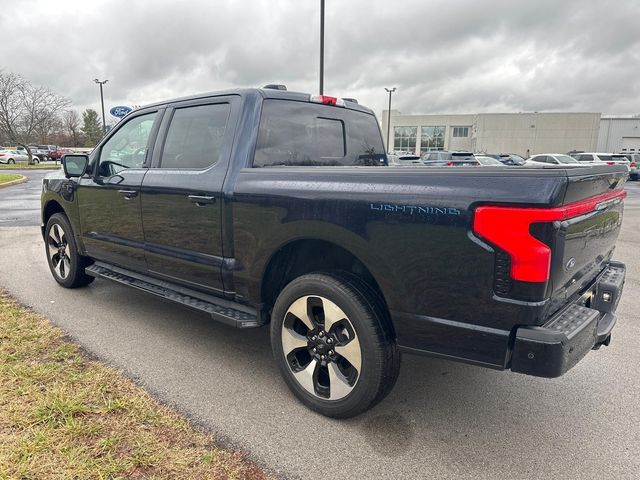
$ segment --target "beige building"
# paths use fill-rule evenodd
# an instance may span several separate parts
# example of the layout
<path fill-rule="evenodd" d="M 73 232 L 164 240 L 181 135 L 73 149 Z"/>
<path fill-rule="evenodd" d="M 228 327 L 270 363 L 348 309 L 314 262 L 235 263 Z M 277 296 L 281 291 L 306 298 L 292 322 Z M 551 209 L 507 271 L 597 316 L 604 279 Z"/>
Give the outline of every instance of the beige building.
<path fill-rule="evenodd" d="M 420 155 L 431 150 L 466 150 L 479 153 L 515 153 L 525 156 L 537 153 L 565 153 L 572 150 L 593 151 L 597 148 L 600 123 L 600 113 L 496 113 L 441 115 L 402 115 L 398 110 L 392 110 L 389 134 L 390 151 L 410 151 Z M 381 118 L 383 135 L 386 143 L 388 111 L 384 110 Z"/>

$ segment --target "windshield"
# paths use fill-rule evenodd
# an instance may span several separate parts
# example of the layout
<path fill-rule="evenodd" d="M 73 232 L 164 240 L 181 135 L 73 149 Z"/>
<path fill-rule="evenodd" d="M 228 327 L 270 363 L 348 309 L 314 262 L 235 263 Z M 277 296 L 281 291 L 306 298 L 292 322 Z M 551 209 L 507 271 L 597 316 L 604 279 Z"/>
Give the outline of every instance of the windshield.
<path fill-rule="evenodd" d="M 576 159 L 568 155 L 555 155 L 555 157 L 558 161 L 559 163 L 564 164 L 570 164 L 579 163 Z"/>

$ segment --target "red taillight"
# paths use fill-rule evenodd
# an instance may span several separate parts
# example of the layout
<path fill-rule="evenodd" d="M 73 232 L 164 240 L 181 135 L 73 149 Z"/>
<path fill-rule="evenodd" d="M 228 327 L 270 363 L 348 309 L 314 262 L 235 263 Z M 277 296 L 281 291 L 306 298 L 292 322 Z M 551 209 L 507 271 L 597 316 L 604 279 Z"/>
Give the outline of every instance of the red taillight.
<path fill-rule="evenodd" d="M 345 105 L 344 101 L 340 98 L 323 95 L 313 95 L 309 98 L 311 102 L 334 106 L 340 106 L 344 107 Z"/>
<path fill-rule="evenodd" d="M 515 207 L 485 206 L 478 207 L 475 211 L 473 223 L 473 231 L 479 236 L 508 253 L 511 258 L 511 277 L 515 280 L 529 282 L 544 282 L 548 280 L 550 273 L 551 251 L 548 246 L 531 235 L 530 228 L 531 224 L 567 220 L 603 208 L 614 202 L 619 202 L 626 197 L 627 193 L 623 190 L 617 190 L 555 208 L 537 208 Z"/>
<path fill-rule="evenodd" d="M 615 165 L 615 162 L 608 161 L 607 163 L 606 161 L 607 165 Z"/>
<path fill-rule="evenodd" d="M 631 162 L 630 165 L 630 167 L 637 167 L 637 163 L 635 162 Z"/>
<path fill-rule="evenodd" d="M 0 156 L 4 156 L 7 154 L 1 153 L 0 152 Z"/>
<path fill-rule="evenodd" d="M 455 163 L 450 161 L 446 163 L 446 166 L 453 166 L 454 164 Z"/>

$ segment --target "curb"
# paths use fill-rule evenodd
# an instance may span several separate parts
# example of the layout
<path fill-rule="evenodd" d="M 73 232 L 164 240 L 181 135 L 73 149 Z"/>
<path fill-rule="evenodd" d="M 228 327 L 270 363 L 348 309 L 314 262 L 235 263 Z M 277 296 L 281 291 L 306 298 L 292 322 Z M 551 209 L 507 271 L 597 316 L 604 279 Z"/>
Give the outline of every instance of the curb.
<path fill-rule="evenodd" d="M 12 186 L 27 182 L 29 178 L 23 175 L 22 174 L 21 178 L 4 183 L 0 184 L 0 189 L 3 188 Z"/>

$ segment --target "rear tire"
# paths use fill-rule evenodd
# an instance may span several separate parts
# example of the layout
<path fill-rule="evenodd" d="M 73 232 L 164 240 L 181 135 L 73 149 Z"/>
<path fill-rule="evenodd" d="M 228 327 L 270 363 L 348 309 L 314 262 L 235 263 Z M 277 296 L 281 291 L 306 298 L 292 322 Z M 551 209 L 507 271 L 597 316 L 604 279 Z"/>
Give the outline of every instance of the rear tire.
<path fill-rule="evenodd" d="M 393 387 L 399 373 L 400 356 L 391 332 L 386 312 L 370 288 L 358 279 L 347 274 L 337 273 L 314 273 L 298 277 L 285 287 L 276 300 L 271 318 L 271 342 L 274 356 L 285 382 L 302 403 L 320 414 L 335 418 L 353 417 L 371 408 L 385 397 Z"/>
<path fill-rule="evenodd" d="M 13 159 L 8 159 L 8 162 L 6 163 L 11 164 L 15 164 L 15 160 Z"/>
<path fill-rule="evenodd" d="M 50 270 L 57 283 L 66 288 L 76 288 L 85 286 L 91 283 L 95 278 L 85 273 L 85 267 L 91 263 L 90 258 L 79 255 L 72 228 L 66 216 L 61 213 L 56 213 L 48 220 L 45 230 L 45 249 Z"/>

